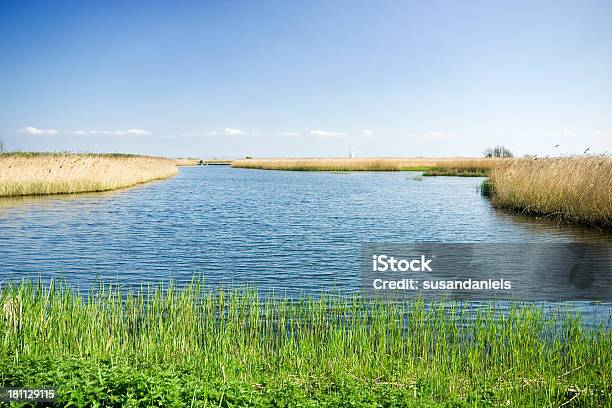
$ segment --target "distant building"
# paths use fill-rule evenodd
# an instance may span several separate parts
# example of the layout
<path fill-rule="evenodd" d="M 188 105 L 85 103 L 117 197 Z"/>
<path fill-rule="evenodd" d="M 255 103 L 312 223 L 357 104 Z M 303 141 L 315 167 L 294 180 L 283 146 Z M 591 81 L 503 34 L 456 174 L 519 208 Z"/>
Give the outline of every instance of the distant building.
<path fill-rule="evenodd" d="M 354 157 L 355 159 L 355 152 L 351 149 L 349 149 L 349 158 L 353 159 Z"/>

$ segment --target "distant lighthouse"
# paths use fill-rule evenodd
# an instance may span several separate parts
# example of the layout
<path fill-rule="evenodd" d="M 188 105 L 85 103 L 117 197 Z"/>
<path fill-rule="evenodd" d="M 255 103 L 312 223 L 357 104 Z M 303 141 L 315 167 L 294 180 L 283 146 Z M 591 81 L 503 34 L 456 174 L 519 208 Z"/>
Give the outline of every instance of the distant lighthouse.
<path fill-rule="evenodd" d="M 355 152 L 351 149 L 349 149 L 348 157 L 351 159 L 355 158 Z"/>

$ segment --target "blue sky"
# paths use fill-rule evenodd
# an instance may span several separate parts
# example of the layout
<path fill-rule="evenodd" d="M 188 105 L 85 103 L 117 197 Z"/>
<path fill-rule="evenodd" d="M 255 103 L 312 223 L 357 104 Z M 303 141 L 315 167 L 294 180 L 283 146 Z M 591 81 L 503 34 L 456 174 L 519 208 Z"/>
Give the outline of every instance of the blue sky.
<path fill-rule="evenodd" d="M 9 149 L 144 153 L 171 156 L 346 156 L 350 147 L 360 156 L 477 156 L 489 145 L 504 144 L 519 154 L 536 153 L 542 155 L 580 153 L 587 147 L 596 152 L 612 151 L 612 1 L 463 2 L 335 1 L 110 2 L 49 2 L 3 1 L 0 5 L 0 135 Z"/>

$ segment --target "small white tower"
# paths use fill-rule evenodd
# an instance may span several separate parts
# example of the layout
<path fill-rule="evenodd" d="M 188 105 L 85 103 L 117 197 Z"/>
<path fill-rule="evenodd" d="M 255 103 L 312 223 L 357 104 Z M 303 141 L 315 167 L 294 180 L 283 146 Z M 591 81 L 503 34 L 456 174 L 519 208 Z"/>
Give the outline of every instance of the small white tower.
<path fill-rule="evenodd" d="M 355 153 L 352 149 L 351 147 L 349 150 L 349 158 L 351 159 L 355 158 Z"/>

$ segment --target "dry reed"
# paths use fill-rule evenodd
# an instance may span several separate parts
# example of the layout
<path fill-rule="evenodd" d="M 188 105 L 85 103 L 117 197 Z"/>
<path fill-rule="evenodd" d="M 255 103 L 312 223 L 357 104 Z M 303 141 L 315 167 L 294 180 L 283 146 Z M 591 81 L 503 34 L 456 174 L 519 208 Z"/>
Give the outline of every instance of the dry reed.
<path fill-rule="evenodd" d="M 172 160 L 154 157 L 123 155 L 67 154 L 22 154 L 0 154 L 0 197 L 7 196 L 40 195 L 102 191 L 128 187 L 149 181 L 171 177 L 177 173 L 177 168 Z"/>
<path fill-rule="evenodd" d="M 490 176 L 493 203 L 496 207 L 509 209 L 528 214 L 537 214 L 574 223 L 603 227 L 607 229 L 612 227 L 612 158 L 604 156 L 598 157 L 577 157 L 509 160 L 493 169 Z"/>
<path fill-rule="evenodd" d="M 474 169 L 489 169 L 495 165 L 497 159 L 443 158 L 424 158 L 419 157 L 415 158 L 320 158 L 278 159 L 245 159 L 232 161 L 232 167 L 274 170 L 319 171 L 400 171 L 404 170 L 427 171 L 439 171 L 451 169 L 463 170 Z"/>

